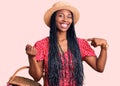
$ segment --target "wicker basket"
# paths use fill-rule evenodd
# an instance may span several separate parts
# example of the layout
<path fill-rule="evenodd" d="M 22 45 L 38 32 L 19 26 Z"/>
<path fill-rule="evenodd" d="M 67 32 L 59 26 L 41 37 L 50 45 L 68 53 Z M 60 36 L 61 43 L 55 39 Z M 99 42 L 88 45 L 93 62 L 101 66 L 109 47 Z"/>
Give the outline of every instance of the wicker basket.
<path fill-rule="evenodd" d="M 25 77 L 17 76 L 16 75 L 20 70 L 24 69 L 29 68 L 29 66 L 26 66 L 19 68 L 13 75 L 9 80 L 7 84 L 7 86 L 43 86 L 41 85 L 37 82 L 31 79 Z"/>

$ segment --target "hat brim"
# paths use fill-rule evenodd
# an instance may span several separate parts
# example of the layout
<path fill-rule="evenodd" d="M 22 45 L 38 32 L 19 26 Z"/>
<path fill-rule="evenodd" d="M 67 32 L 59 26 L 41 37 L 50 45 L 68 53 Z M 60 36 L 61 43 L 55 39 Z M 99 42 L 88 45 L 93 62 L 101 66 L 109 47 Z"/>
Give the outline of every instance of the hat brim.
<path fill-rule="evenodd" d="M 47 11 L 44 16 L 44 17 L 45 24 L 49 27 L 50 27 L 50 20 L 53 13 L 59 10 L 66 9 L 64 10 L 68 10 L 72 12 L 74 17 L 74 24 L 76 24 L 79 19 L 80 15 L 78 10 L 74 7 L 70 5 L 64 5 L 66 6 L 53 7 L 47 10 Z"/>

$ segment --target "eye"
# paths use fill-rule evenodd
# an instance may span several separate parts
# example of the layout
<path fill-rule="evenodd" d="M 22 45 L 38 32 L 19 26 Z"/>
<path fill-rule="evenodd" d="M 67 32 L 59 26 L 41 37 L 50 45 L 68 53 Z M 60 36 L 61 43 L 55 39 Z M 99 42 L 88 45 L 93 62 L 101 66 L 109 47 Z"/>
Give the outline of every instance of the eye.
<path fill-rule="evenodd" d="M 64 15 L 63 14 L 59 14 L 58 17 L 64 17 Z"/>
<path fill-rule="evenodd" d="M 71 18 L 72 18 L 72 15 L 69 15 L 66 17 Z"/>

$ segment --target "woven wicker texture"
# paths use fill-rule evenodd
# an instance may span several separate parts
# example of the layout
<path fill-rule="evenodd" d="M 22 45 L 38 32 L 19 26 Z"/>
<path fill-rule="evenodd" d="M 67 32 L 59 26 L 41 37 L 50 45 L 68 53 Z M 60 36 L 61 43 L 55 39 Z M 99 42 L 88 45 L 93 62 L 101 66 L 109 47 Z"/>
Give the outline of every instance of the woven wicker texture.
<path fill-rule="evenodd" d="M 41 86 L 39 83 L 31 79 L 24 77 L 20 76 L 16 76 L 17 73 L 21 70 L 27 68 L 29 68 L 29 66 L 26 66 L 19 68 L 13 75 L 9 80 L 7 84 L 9 85 L 7 86 L 11 85 L 20 86 Z"/>

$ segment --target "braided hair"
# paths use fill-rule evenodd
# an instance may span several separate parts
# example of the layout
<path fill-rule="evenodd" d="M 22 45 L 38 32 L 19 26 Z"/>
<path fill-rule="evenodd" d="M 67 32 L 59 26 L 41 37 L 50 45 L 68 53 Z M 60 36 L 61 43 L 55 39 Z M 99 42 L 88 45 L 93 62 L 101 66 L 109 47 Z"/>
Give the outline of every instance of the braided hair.
<path fill-rule="evenodd" d="M 55 21 L 56 16 L 56 12 L 55 11 L 51 17 L 50 24 L 50 30 L 49 43 L 49 47 L 48 62 L 48 82 L 49 86 L 59 86 L 60 75 L 60 71 L 62 67 L 62 62 L 60 58 L 59 53 L 57 38 L 57 34 L 56 19 Z M 73 20 L 72 23 L 67 32 L 68 49 L 70 52 L 71 54 L 72 52 L 72 63 L 74 67 L 73 74 L 74 78 L 76 82 L 76 86 L 82 86 L 83 84 L 83 75 L 84 77 L 83 69 L 82 58 L 80 53 L 80 49 L 78 45 L 75 31 L 74 24 L 74 20 L 73 16 L 74 17 L 73 15 L 72 19 Z"/>

